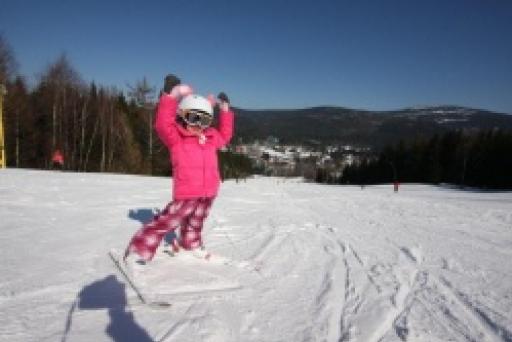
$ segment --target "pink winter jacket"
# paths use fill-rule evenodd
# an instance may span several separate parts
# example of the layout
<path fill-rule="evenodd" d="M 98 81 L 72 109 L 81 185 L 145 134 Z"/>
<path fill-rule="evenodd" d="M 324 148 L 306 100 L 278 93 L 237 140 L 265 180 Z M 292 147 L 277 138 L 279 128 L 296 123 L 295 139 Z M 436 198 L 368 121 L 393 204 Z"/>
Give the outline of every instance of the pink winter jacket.
<path fill-rule="evenodd" d="M 178 105 L 177 101 L 171 96 L 164 94 L 159 101 L 156 118 L 155 128 L 160 138 L 169 149 L 173 173 L 173 199 L 208 198 L 215 197 L 218 192 L 220 181 L 217 153 L 218 149 L 228 144 L 233 134 L 234 115 L 232 111 L 222 112 L 220 114 L 218 129 L 210 127 L 203 131 L 207 141 L 201 145 L 197 136 L 189 132 L 183 127 L 175 122 Z"/>

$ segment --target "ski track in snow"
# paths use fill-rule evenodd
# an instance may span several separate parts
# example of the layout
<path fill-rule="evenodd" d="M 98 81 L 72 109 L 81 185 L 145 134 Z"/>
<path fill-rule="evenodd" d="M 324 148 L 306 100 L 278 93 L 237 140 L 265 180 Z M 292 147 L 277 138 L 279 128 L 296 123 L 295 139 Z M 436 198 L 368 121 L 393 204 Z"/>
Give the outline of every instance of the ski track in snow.
<path fill-rule="evenodd" d="M 146 296 L 172 302 L 171 308 L 159 309 L 141 304 L 132 290 L 124 284 L 105 254 L 112 248 L 122 250 L 141 222 L 169 200 L 170 179 L 120 175 L 79 174 L 9 169 L 0 171 L 0 194 L 2 277 L 0 281 L 0 341 L 248 341 L 331 341 L 341 342 L 438 341 L 512 342 L 512 250 L 512 193 L 464 191 L 418 184 L 402 186 L 398 194 L 393 193 L 391 185 L 360 187 L 325 186 L 305 183 L 297 179 L 257 178 L 238 183 L 226 181 L 205 225 L 204 238 L 210 250 L 232 261 L 227 265 L 171 257 L 160 251 L 150 265 L 134 265 L 135 278 Z"/>

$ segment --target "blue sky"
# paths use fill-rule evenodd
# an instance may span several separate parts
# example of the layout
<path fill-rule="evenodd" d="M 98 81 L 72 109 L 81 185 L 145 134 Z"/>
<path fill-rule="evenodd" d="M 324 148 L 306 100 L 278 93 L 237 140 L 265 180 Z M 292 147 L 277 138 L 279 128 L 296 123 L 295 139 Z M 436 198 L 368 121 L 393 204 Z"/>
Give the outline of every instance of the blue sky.
<path fill-rule="evenodd" d="M 113 85 L 122 88 L 144 77 L 159 88 L 165 73 L 174 72 L 201 93 L 226 91 L 235 105 L 246 108 L 293 108 L 322 105 L 335 105 L 366 109 L 383 110 L 425 105 L 452 104 L 482 108 L 512 113 L 512 0 L 375 0 L 327 1 L 169 0 L 165 1 L 49 0 L 42 1 L 2 0 L 0 4 L 0 31 L 11 46 L 19 64 L 19 72 L 32 81 L 62 53 L 66 53 L 72 64 L 85 80 L 108 86 Z"/>

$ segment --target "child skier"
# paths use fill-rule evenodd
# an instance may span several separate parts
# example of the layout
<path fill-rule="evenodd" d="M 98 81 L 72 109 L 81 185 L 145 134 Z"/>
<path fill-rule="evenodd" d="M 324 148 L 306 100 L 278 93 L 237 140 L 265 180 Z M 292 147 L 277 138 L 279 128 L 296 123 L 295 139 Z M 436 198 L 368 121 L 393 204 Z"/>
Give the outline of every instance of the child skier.
<path fill-rule="evenodd" d="M 167 147 L 170 153 L 173 175 L 173 199 L 153 220 L 145 224 L 132 238 L 126 250 L 124 258 L 134 252 L 147 261 L 151 260 L 165 234 L 180 228 L 180 247 L 191 252 L 197 257 L 209 259 L 210 255 L 204 248 L 201 235 L 203 223 L 218 192 L 220 181 L 217 154 L 218 149 L 228 144 L 232 136 L 233 130 L 234 114 L 230 109 L 228 97 L 222 92 L 218 95 L 220 112 L 218 129 L 209 127 L 213 119 L 213 108 L 217 102 L 212 95 L 206 98 L 193 94 L 192 87 L 183 84 L 175 75 L 168 75 L 165 79 L 164 88 L 159 101 L 156 117 L 155 128 L 161 140 Z"/>

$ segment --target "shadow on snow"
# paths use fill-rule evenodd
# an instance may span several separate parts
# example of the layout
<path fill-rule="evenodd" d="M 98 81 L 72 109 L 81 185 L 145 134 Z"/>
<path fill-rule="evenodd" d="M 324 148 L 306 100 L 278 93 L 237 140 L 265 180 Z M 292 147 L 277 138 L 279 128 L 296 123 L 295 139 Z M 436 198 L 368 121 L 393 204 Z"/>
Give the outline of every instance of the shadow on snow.
<path fill-rule="evenodd" d="M 145 208 L 140 208 L 136 209 L 130 209 L 128 213 L 128 217 L 133 220 L 139 221 L 141 224 L 145 224 L 149 222 L 155 218 L 160 212 L 157 208 L 153 209 Z M 167 244 L 171 244 L 177 237 L 176 233 L 173 230 L 165 235 L 164 240 Z"/>
<path fill-rule="evenodd" d="M 154 342 L 145 329 L 138 325 L 134 318 L 133 313 L 127 310 L 127 297 L 124 283 L 120 282 L 113 274 L 85 286 L 78 294 L 68 313 L 64 334 L 60 342 L 65 342 L 72 326 L 73 316 L 76 310 L 107 310 L 109 315 L 110 321 L 105 331 L 114 341 L 119 342 L 135 341 L 140 342 Z"/>
<path fill-rule="evenodd" d="M 138 209 L 130 209 L 128 213 L 128 217 L 133 220 L 139 221 L 142 225 L 150 221 L 158 214 L 158 210 L 156 209 L 142 208 Z"/>

